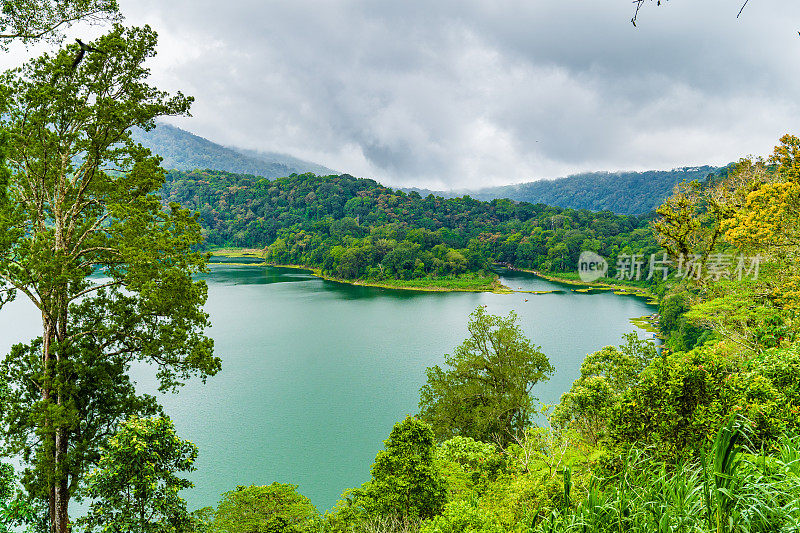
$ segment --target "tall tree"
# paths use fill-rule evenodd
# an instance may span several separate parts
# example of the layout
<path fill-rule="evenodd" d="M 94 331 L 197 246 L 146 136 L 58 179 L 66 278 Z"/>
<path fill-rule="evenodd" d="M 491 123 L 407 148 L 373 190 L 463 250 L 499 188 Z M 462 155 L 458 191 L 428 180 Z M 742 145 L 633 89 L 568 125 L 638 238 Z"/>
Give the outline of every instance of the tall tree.
<path fill-rule="evenodd" d="M 100 21 L 116 17 L 118 13 L 118 0 L 2 0 L 0 16 L 0 49 L 6 49 L 12 40 L 20 40 L 27 44 L 43 39 L 58 41 L 63 35 L 61 30 L 78 21 Z"/>
<path fill-rule="evenodd" d="M 446 490 L 435 460 L 436 443 L 432 429 L 429 424 L 411 417 L 407 417 L 402 421 L 395 424 L 387 440 L 383 441 L 386 448 L 378 453 L 371 470 L 372 478 L 363 489 L 373 511 L 382 514 L 396 514 L 404 518 L 430 518 L 439 513 L 446 499 Z"/>
<path fill-rule="evenodd" d="M 437 437 L 442 440 L 461 435 L 484 441 L 497 441 L 502 445 L 508 444 L 528 426 L 534 407 L 531 392 L 536 383 L 548 379 L 553 370 L 547 358 L 522 332 L 516 315 L 512 310 L 507 317 L 489 315 L 480 307 L 471 314 L 468 326 L 469 336 L 452 354 L 445 357 L 447 369 L 436 366 L 427 369 L 427 384 L 422 387 L 420 397 L 420 417 L 431 424 Z"/>
<path fill-rule="evenodd" d="M 204 282 L 192 280 L 192 274 L 205 269 L 207 257 L 192 250 L 202 239 L 196 217 L 175 205 L 163 209 L 156 194 L 165 180 L 158 158 L 130 140 L 131 127 L 152 128 L 157 116 L 187 114 L 192 99 L 181 94 L 171 96 L 148 85 L 144 61 L 155 54 L 156 34 L 148 27 L 127 29 L 115 24 L 111 32 L 91 45 L 105 53 L 88 54 L 76 68 L 72 65 L 79 48 L 73 45 L 5 74 L 0 81 L 0 127 L 6 131 L 7 189 L 0 203 L 0 293 L 5 301 L 22 292 L 41 312 L 42 336 L 26 346 L 16 346 L 5 363 L 10 371 L 2 375 L 10 394 L 1 414 L 6 454 L 23 454 L 27 464 L 25 483 L 32 495 L 47 500 L 51 532 L 68 532 L 68 505 L 88 467 L 98 460 L 98 451 L 119 419 L 155 409 L 152 399 L 136 398 L 126 374 L 129 363 L 138 360 L 156 365 L 162 390 L 173 390 L 190 375 L 212 376 L 221 365 L 212 352 L 213 342 L 202 333 L 209 321 L 202 308 L 207 292 Z"/>

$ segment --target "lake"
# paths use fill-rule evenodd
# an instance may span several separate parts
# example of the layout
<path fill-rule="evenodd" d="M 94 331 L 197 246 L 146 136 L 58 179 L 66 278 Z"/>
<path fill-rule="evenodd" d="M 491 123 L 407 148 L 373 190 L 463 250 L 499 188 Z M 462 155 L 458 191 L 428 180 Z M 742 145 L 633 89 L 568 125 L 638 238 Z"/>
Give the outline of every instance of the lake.
<path fill-rule="evenodd" d="M 545 403 L 555 403 L 576 377 L 584 355 L 607 345 L 619 344 L 624 333 L 637 330 L 628 319 L 655 312 L 638 297 L 615 295 L 611 293 L 583 294 L 525 273 L 502 271 L 503 284 L 527 290 L 559 290 L 550 294 L 430 293 L 361 287 L 322 280 L 300 270 L 236 264 L 215 264 L 205 276 L 210 290 L 206 310 L 210 314 L 216 354 L 222 358 L 223 370 L 205 384 L 192 380 L 177 395 L 157 395 L 174 421 L 180 436 L 194 442 L 201 449 L 195 471 L 188 476 L 197 486 L 183 493 L 191 509 L 217 504 L 221 493 L 244 484 L 294 483 L 321 511 L 332 507 L 344 489 L 355 487 L 368 480 L 370 466 L 395 422 L 417 411 L 418 391 L 425 381 L 425 368 L 439 363 L 465 338 L 468 315 L 483 304 L 492 315 L 517 311 L 524 333 L 541 347 L 557 371 L 549 382 L 537 385 L 533 393 Z M 22 296 L 0 312 L 0 353 L 6 354 L 12 344 L 39 335 L 39 318 L 33 306 Z M 139 365 L 132 370 L 140 390 L 155 393 L 154 377 L 150 369 Z"/>

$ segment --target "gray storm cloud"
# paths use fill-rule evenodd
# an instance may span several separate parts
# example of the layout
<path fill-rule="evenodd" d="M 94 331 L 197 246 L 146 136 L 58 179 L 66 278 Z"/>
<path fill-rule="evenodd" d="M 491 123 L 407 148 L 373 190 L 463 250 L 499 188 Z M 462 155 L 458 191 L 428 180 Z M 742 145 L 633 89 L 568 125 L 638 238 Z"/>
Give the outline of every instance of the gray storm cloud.
<path fill-rule="evenodd" d="M 193 117 L 173 123 L 217 142 L 249 148 L 287 152 L 341 170 L 395 184 L 441 187 L 473 187 L 560 176 L 576 171 L 665 168 L 696 164 L 723 164 L 751 153 L 766 153 L 781 134 L 798 130 L 800 114 L 796 101 L 800 80 L 800 4 L 775 0 L 752 0 L 737 21 L 738 3 L 726 0 L 654 3 L 643 8 L 637 29 L 631 26 L 632 5 L 629 1 L 565 0 L 398 2 L 335 1 L 278 1 L 134 0 L 121 2 L 129 23 L 150 23 L 162 36 L 159 57 L 153 62 L 153 73 L 160 86 L 196 96 Z"/>

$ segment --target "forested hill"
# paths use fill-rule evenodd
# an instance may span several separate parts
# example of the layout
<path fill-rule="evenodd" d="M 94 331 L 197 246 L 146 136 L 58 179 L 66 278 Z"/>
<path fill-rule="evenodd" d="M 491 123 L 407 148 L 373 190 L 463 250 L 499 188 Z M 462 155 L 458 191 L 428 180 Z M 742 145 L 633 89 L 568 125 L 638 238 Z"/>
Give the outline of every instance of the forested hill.
<path fill-rule="evenodd" d="M 619 214 L 642 214 L 652 211 L 671 193 L 674 186 L 684 180 L 702 180 L 720 168 L 711 166 L 700 166 L 661 171 L 633 172 L 595 172 L 579 174 L 553 180 L 543 180 L 518 184 L 470 190 L 434 191 L 425 189 L 407 188 L 406 192 L 414 191 L 425 197 L 429 195 L 452 198 L 468 195 L 473 198 L 487 201 L 504 198 L 522 202 L 539 203 L 567 208 L 596 211 L 609 210 Z M 208 169 L 273 178 L 310 172 L 320 175 L 332 175 L 337 173 L 326 167 L 284 154 L 225 147 L 176 127 L 161 123 L 151 132 L 135 129 L 133 139 L 163 157 L 163 168 L 186 171 Z"/>
<path fill-rule="evenodd" d="M 405 192 L 385 187 L 373 180 L 343 175 L 319 176 L 307 174 L 269 180 L 254 176 L 209 171 L 169 171 L 163 192 L 164 201 L 173 201 L 198 212 L 209 245 L 265 248 L 268 244 L 271 262 L 310 265 L 343 278 L 410 279 L 484 271 L 489 261 L 505 262 L 523 268 L 562 272 L 574 269 L 581 250 L 595 250 L 608 259 L 613 270 L 618 253 L 649 253 L 658 251 L 646 216 L 622 216 L 606 211 L 597 213 L 503 199 L 486 202 L 467 197 L 448 199 Z"/>
<path fill-rule="evenodd" d="M 720 167 L 702 166 L 698 167 L 686 167 L 665 171 L 627 172 L 595 172 L 579 174 L 553 180 L 545 180 L 473 190 L 443 191 L 438 192 L 416 189 L 412 189 L 424 195 L 431 193 L 441 196 L 452 197 L 467 194 L 474 198 L 485 200 L 500 198 L 508 198 L 513 200 L 544 204 L 576 209 L 588 209 L 594 211 L 608 210 L 622 214 L 640 214 L 652 211 L 670 195 L 674 186 L 682 181 L 703 180 L 709 175 L 718 171 Z"/>
<path fill-rule="evenodd" d="M 169 169 L 188 170 L 203 169 L 207 168 L 232 172 L 251 174 L 271 178 L 286 176 L 293 173 L 313 172 L 323 174 L 330 174 L 335 172 L 323 166 L 287 155 L 271 152 L 261 152 L 225 147 L 181 129 L 164 123 L 159 123 L 156 128 L 148 132 L 140 129 L 133 129 L 133 139 L 163 158 L 162 166 Z"/>

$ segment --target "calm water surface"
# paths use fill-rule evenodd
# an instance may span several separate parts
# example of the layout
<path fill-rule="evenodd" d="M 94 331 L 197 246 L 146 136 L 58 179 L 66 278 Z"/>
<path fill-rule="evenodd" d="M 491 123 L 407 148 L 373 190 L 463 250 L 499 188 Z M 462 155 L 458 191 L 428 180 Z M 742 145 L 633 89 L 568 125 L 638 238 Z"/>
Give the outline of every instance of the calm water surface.
<path fill-rule="evenodd" d="M 556 371 L 551 380 L 536 387 L 534 393 L 543 402 L 554 403 L 576 377 L 585 354 L 621 341 L 622 335 L 636 329 L 628 319 L 655 312 L 639 298 L 602 293 L 589 295 L 571 292 L 568 288 L 524 273 L 503 272 L 503 283 L 528 290 L 560 290 L 554 294 L 425 293 L 350 286 L 318 279 L 303 271 L 250 265 L 219 264 L 206 275 L 210 293 L 206 308 L 213 324 L 210 332 L 224 369 L 205 384 L 192 380 L 175 395 L 158 395 L 182 437 L 192 440 L 201 449 L 196 471 L 189 476 L 196 486 L 183 494 L 192 509 L 217 503 L 221 493 L 241 484 L 266 484 L 276 481 L 295 484 L 321 510 L 332 507 L 343 490 L 367 481 L 372 461 L 395 422 L 416 412 L 419 388 L 425 383 L 425 367 L 442 363 L 445 356 L 466 337 L 467 315 L 483 304 L 492 315 L 517 311 L 524 331 L 547 354 Z M 0 353 L 6 354 L 12 344 L 38 335 L 39 319 L 33 306 L 21 296 L 0 313 Z M 155 393 L 154 375 L 146 366 L 132 369 L 140 390 Z"/>

